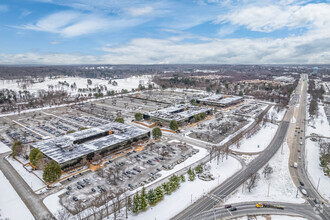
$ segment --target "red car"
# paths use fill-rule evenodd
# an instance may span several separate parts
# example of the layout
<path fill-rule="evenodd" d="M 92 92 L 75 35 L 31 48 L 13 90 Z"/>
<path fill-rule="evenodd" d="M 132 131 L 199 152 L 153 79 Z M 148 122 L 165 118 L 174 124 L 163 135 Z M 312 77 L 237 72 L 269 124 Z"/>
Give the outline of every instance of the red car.
<path fill-rule="evenodd" d="M 298 152 L 302 152 L 299 150 L 298 148 Z"/>

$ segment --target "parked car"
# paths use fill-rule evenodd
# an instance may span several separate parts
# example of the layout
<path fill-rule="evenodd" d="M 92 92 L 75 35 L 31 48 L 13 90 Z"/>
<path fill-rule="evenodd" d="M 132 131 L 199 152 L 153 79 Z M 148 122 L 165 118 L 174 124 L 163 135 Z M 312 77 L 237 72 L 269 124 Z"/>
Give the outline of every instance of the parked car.
<path fill-rule="evenodd" d="M 78 199 L 75 195 L 73 198 L 74 201 L 78 201 Z"/>

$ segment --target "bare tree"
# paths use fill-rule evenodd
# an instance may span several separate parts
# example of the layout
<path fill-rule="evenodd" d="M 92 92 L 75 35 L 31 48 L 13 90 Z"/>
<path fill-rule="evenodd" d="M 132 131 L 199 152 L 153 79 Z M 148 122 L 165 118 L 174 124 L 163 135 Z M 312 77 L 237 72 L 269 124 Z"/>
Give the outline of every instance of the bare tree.
<path fill-rule="evenodd" d="M 62 220 L 69 220 L 70 218 L 70 214 L 66 208 L 61 208 L 63 209 L 58 210 L 55 216 L 57 218 L 55 219 Z"/>
<path fill-rule="evenodd" d="M 84 208 L 81 200 L 78 200 L 74 205 L 74 210 L 77 214 L 76 215 L 78 220 L 81 220 L 82 219 L 81 212 L 82 212 Z"/>
<path fill-rule="evenodd" d="M 247 189 L 248 187 L 249 192 L 251 192 L 251 189 L 254 188 L 257 184 L 257 180 L 261 179 L 260 178 L 260 177 L 259 173 L 255 173 L 253 174 L 252 174 L 246 183 Z"/>
<path fill-rule="evenodd" d="M 263 173 L 265 178 L 269 176 L 273 173 L 273 169 L 268 163 L 264 168 L 262 172 Z"/>

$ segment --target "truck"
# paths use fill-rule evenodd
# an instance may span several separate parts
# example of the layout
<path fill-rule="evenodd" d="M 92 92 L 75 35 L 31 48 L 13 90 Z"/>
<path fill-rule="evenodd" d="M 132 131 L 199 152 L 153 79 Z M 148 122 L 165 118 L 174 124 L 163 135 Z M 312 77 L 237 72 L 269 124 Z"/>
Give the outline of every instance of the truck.
<path fill-rule="evenodd" d="M 265 203 L 261 204 L 263 203 L 257 203 L 256 206 L 256 208 L 271 208 L 280 209 L 284 209 L 284 207 L 282 206 L 270 204 Z"/>
<path fill-rule="evenodd" d="M 297 168 L 298 166 L 297 162 L 294 162 L 293 166 L 295 167 L 293 168 Z"/>

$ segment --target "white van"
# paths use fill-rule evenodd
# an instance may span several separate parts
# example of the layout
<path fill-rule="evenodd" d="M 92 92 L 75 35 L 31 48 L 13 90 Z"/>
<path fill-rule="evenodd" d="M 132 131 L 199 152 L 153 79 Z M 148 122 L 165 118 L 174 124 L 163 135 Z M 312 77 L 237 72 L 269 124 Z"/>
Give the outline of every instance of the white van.
<path fill-rule="evenodd" d="M 295 169 L 296 167 L 297 169 L 298 165 L 295 161 L 293 165 Z"/>

